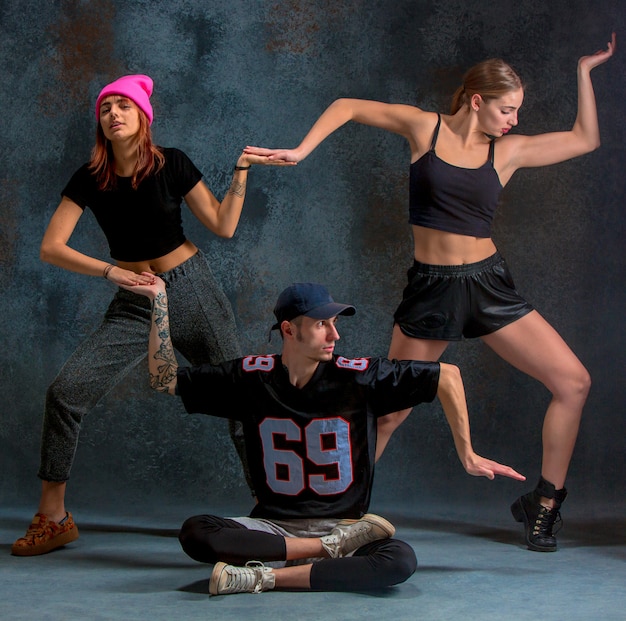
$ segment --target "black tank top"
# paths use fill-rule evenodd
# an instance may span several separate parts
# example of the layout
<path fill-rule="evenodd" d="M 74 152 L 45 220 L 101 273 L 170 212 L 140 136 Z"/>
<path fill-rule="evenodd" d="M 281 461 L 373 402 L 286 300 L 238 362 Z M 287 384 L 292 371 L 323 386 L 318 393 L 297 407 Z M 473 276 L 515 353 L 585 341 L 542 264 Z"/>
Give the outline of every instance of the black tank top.
<path fill-rule="evenodd" d="M 410 189 L 409 222 L 415 225 L 465 235 L 486 238 L 491 236 L 491 226 L 502 188 L 497 174 L 493 166 L 494 148 L 494 139 L 490 141 L 488 161 L 480 167 L 475 169 L 462 168 L 449 164 L 438 158 L 435 148 L 442 117 L 439 116 L 429 150 L 410 166 Z"/>

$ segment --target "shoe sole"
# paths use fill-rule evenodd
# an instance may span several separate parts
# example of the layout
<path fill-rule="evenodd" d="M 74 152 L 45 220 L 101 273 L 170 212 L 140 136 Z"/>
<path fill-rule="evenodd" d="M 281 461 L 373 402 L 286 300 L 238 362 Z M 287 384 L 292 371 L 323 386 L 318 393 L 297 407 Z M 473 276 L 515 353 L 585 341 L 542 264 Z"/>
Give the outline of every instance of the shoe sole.
<path fill-rule="evenodd" d="M 396 531 L 395 527 L 388 521 L 380 516 L 373 514 L 365 514 L 362 519 L 377 526 L 383 530 L 384 530 L 388 537 L 393 537 Z"/>
<path fill-rule="evenodd" d="M 78 529 L 75 525 L 73 528 L 50 539 L 47 542 L 30 546 L 12 546 L 11 554 L 15 556 L 33 556 L 45 554 L 74 541 L 79 538 L 79 533 Z"/>
<path fill-rule="evenodd" d="M 387 537 L 393 537 L 396 531 L 395 527 L 390 522 L 378 515 L 369 513 L 358 519 L 345 519 L 340 521 L 337 525 L 346 525 L 353 524 L 359 521 L 365 521 L 379 527 L 386 533 Z"/>
<path fill-rule="evenodd" d="M 209 593 L 212 595 L 219 595 L 219 582 L 222 574 L 227 564 L 223 562 L 219 562 L 214 565 L 209 584 Z"/>
<path fill-rule="evenodd" d="M 525 529 L 525 542 L 528 548 L 533 551 L 544 552 L 554 552 L 557 550 L 557 546 L 539 546 L 530 541 L 528 536 L 528 532 L 530 529 L 529 521 L 520 499 L 517 499 L 511 506 L 511 512 L 514 518 L 517 522 L 524 523 Z"/>

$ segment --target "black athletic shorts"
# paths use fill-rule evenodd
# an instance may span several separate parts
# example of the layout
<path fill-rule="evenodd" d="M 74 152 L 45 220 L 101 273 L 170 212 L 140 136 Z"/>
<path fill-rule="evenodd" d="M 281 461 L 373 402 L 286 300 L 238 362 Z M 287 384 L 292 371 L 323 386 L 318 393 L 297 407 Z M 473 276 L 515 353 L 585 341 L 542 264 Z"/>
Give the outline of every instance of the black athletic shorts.
<path fill-rule="evenodd" d="M 394 321 L 408 337 L 452 341 L 480 337 L 494 332 L 532 311 L 533 307 L 516 290 L 512 277 L 502 256 L 497 252 L 490 257 L 477 263 L 447 266 L 422 264 L 416 261 L 407 273 L 408 283 L 403 292 L 403 298 L 394 315 Z"/>

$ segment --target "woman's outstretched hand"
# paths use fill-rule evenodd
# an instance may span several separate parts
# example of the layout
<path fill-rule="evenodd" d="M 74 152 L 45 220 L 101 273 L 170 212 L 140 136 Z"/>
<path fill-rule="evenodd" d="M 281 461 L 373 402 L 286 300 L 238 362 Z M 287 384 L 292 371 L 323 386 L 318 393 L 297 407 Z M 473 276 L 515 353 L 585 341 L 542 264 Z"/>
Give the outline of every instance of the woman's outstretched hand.
<path fill-rule="evenodd" d="M 273 156 L 277 153 L 283 153 L 286 151 L 282 151 L 253 147 L 246 147 L 243 152 L 238 162 L 238 165 L 252 164 L 259 165 L 291 166 L 296 165 L 297 160 Z"/>
<path fill-rule="evenodd" d="M 165 292 L 166 288 L 164 281 L 158 276 L 149 272 L 142 272 L 143 281 L 130 284 L 121 283 L 120 287 L 132 292 L 148 297 L 150 300 L 154 300 L 160 292 Z"/>
<path fill-rule="evenodd" d="M 247 146 L 244 150 L 244 154 L 251 156 L 257 156 L 265 158 L 270 161 L 268 163 L 283 165 L 296 165 L 299 160 L 295 150 L 291 149 L 273 149 L 251 146 Z"/>
<path fill-rule="evenodd" d="M 613 31 L 611 40 L 607 45 L 607 49 L 600 50 L 590 55 L 581 57 L 579 60 L 579 66 L 590 71 L 595 67 L 605 62 L 615 53 L 616 47 L 616 33 Z"/>

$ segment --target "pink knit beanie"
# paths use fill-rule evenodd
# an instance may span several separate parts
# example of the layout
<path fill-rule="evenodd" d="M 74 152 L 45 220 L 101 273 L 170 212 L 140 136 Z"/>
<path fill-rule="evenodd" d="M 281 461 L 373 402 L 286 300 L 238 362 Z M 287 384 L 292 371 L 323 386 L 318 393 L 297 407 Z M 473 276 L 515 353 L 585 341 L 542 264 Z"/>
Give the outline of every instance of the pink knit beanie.
<path fill-rule="evenodd" d="M 105 86 L 101 91 L 97 99 L 95 109 L 96 119 L 99 119 L 100 105 L 102 99 L 110 95 L 122 95 L 132 100 L 147 116 L 151 126 L 153 119 L 153 110 L 149 98 L 153 90 L 153 81 L 149 76 L 140 74 L 124 76 Z"/>

